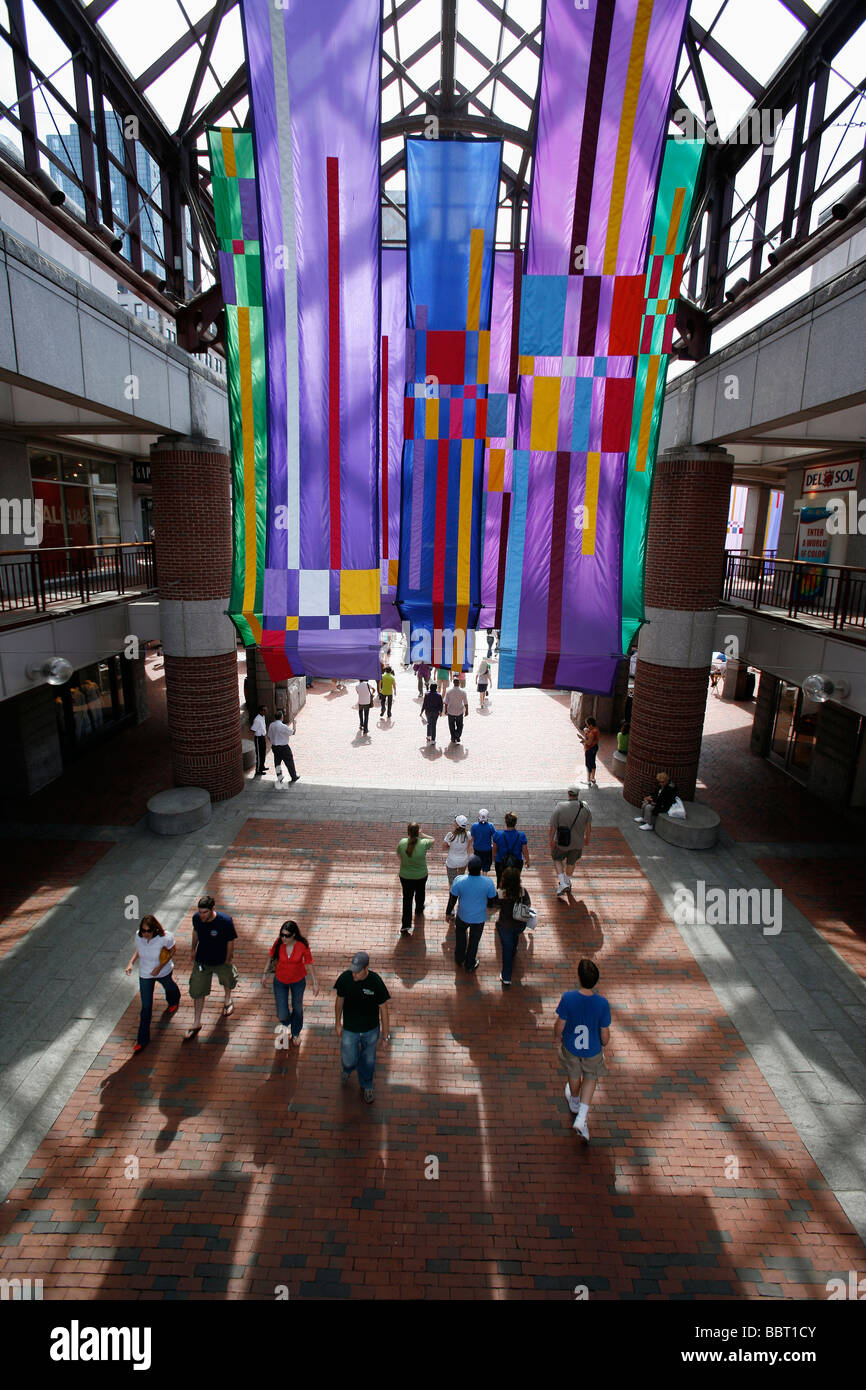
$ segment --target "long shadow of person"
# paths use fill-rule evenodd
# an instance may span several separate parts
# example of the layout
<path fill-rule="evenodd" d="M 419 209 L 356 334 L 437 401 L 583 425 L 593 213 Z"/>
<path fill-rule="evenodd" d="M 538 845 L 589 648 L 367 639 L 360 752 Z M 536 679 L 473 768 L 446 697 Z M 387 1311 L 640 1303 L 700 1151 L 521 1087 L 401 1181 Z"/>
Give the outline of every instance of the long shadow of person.
<path fill-rule="evenodd" d="M 429 974 L 427 958 L 427 947 L 425 935 L 426 918 L 423 914 L 414 919 L 414 930 L 412 934 L 399 936 L 394 946 L 391 956 L 391 967 L 406 987 L 411 989 Z"/>

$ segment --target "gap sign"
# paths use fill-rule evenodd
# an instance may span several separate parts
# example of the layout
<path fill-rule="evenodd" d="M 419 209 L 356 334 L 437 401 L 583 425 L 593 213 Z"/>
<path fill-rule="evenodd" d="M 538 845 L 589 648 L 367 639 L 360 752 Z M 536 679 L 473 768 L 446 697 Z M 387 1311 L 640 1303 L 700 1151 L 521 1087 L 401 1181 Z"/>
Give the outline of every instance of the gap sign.
<path fill-rule="evenodd" d="M 855 461 L 848 463 L 823 466 L 805 470 L 803 477 L 803 494 L 856 487 L 860 463 Z"/>

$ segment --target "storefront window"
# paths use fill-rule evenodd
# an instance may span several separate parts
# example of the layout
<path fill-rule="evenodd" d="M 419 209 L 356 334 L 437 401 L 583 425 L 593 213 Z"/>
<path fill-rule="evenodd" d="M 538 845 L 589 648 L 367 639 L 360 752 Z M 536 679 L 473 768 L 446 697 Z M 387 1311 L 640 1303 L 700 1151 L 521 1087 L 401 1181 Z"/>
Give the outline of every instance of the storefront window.
<path fill-rule="evenodd" d="M 61 689 L 55 701 L 55 705 L 64 759 L 69 761 L 113 731 L 125 720 L 130 712 L 129 664 L 117 655 L 75 672 L 68 685 Z"/>
<path fill-rule="evenodd" d="M 117 465 L 113 462 L 82 459 L 75 456 L 34 453 L 31 457 L 31 473 L 34 498 L 43 502 L 43 548 L 52 548 L 119 543 L 121 537 L 117 487 Z"/>

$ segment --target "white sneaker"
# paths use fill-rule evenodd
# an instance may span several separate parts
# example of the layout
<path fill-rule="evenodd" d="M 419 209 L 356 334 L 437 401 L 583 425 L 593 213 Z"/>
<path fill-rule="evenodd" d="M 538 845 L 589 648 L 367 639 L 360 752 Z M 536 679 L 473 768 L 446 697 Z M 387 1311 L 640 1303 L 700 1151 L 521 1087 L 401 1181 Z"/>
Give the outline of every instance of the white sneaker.
<path fill-rule="evenodd" d="M 283 776 L 281 771 L 276 774 L 276 778 L 278 783 L 283 783 Z"/>
<path fill-rule="evenodd" d="M 633 818 L 636 823 L 640 823 L 644 820 L 642 815 L 640 816 L 636 816 Z"/>
<path fill-rule="evenodd" d="M 650 832 L 654 829 L 651 825 L 642 824 L 639 828 L 641 831 Z"/>
<path fill-rule="evenodd" d="M 573 1114 L 577 1114 L 579 1108 L 580 1102 L 574 1099 L 570 1090 L 570 1084 L 567 1082 L 565 1086 L 565 1096 L 569 1105 L 569 1107 Z"/>
<path fill-rule="evenodd" d="M 576 1118 L 572 1126 L 575 1132 L 581 1135 L 585 1140 L 589 1141 L 590 1136 L 585 1121 L 581 1122 L 579 1118 Z"/>
<path fill-rule="evenodd" d="M 572 887 L 572 879 L 566 875 L 566 888 L 569 892 Z"/>

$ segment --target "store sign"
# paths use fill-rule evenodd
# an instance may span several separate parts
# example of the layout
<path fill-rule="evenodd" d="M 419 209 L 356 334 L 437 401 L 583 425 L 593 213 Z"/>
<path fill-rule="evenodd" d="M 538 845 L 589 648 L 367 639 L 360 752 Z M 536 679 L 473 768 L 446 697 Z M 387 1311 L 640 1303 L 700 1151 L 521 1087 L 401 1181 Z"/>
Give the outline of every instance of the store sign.
<path fill-rule="evenodd" d="M 132 466 L 132 478 L 134 483 L 141 484 L 150 485 L 152 481 L 150 461 L 133 461 Z"/>
<path fill-rule="evenodd" d="M 858 479 L 859 461 L 835 465 L 827 465 L 805 470 L 803 476 L 803 493 L 825 492 L 855 487 Z"/>

